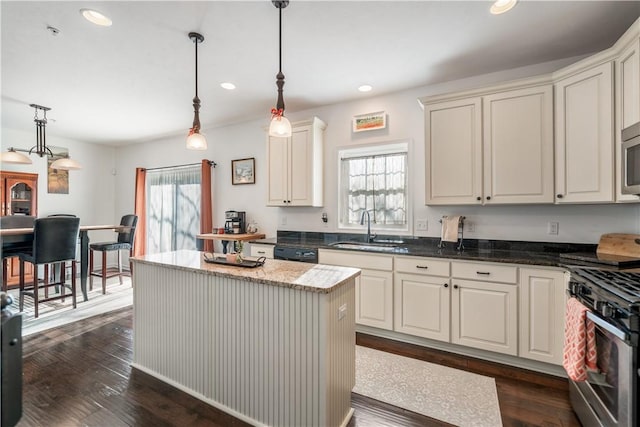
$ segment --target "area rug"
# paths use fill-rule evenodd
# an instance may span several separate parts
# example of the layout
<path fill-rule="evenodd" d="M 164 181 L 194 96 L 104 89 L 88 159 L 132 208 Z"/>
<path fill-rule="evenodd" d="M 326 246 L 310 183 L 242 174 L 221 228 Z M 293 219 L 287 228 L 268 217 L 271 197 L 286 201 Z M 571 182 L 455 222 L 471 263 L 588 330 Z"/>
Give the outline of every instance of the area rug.
<path fill-rule="evenodd" d="M 352 392 L 462 427 L 470 426 L 493 427 L 502 425 L 495 381 L 493 378 L 376 350 L 360 346 L 356 346 L 356 385 Z"/>
<path fill-rule="evenodd" d="M 34 306 L 32 298 L 25 298 L 25 305 L 22 313 L 23 337 L 42 331 L 104 313 L 133 305 L 133 291 L 129 277 L 122 279 L 124 284 L 120 285 L 117 278 L 107 281 L 107 293 L 102 295 L 102 289 L 99 283 L 88 294 L 88 301 L 84 302 L 78 284 L 77 301 L 77 308 L 73 309 L 71 305 L 71 299 L 67 298 L 64 303 L 59 300 L 39 304 L 39 317 L 34 319 Z M 13 289 L 8 292 L 14 299 L 14 303 L 9 307 L 13 313 L 18 312 L 19 306 L 18 291 Z"/>

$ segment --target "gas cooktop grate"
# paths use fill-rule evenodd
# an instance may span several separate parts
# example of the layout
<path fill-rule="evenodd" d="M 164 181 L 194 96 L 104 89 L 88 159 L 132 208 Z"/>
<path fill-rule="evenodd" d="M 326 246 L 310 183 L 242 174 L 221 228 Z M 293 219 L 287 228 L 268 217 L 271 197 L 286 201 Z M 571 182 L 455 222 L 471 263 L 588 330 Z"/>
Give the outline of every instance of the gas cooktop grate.
<path fill-rule="evenodd" d="M 573 272 L 599 286 L 617 295 L 630 303 L 640 303 L 640 273 L 636 273 L 593 269 L 585 269 L 580 268 L 572 270 Z"/>

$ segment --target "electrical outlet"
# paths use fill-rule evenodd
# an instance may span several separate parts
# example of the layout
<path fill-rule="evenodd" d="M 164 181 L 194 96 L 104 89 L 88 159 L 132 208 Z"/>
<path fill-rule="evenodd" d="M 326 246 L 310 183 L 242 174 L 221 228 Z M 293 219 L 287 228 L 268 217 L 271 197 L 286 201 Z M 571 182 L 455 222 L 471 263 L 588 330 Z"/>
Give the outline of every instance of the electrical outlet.
<path fill-rule="evenodd" d="M 281 226 L 287 225 L 287 217 L 286 215 L 282 215 L 280 218 L 280 225 L 283 225 Z"/>
<path fill-rule="evenodd" d="M 427 219 L 421 219 L 416 221 L 416 227 L 417 231 L 427 231 L 428 229 L 428 223 Z"/>
<path fill-rule="evenodd" d="M 475 232 L 475 223 L 471 222 L 465 222 L 464 225 L 465 231 L 471 232 Z"/>
<path fill-rule="evenodd" d="M 551 235 L 558 235 L 559 229 L 559 223 L 557 222 L 548 222 L 548 234 Z"/>

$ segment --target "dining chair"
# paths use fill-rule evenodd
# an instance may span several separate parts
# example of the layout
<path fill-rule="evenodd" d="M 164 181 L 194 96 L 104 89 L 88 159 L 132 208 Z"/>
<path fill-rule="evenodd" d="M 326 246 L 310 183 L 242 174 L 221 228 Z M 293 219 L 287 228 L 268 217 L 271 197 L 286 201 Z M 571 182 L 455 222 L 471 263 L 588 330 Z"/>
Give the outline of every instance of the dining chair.
<path fill-rule="evenodd" d="M 102 281 L 102 293 L 106 295 L 106 279 L 117 276 L 121 285 L 123 283 L 122 276 L 126 274 L 132 275 L 132 261 L 129 262 L 129 272 L 123 271 L 122 267 L 121 250 L 129 250 L 129 256 L 133 257 L 133 245 L 135 236 L 135 232 L 138 218 L 137 215 L 130 214 L 122 216 L 120 226 L 128 227 L 124 230 L 119 232 L 117 241 L 93 243 L 89 245 L 90 252 L 89 261 L 90 283 L 90 290 L 93 290 L 93 277 L 101 277 Z M 117 270 L 107 268 L 107 253 L 110 251 L 117 251 L 118 265 Z M 98 251 L 102 253 L 102 264 L 100 270 L 94 270 L 94 251 Z"/>
<path fill-rule="evenodd" d="M 39 317 L 39 303 L 57 300 L 65 300 L 65 288 L 71 289 L 72 306 L 76 309 L 76 253 L 80 219 L 73 217 L 47 217 L 34 220 L 34 230 L 32 250 L 28 252 L 20 253 L 20 293 L 19 308 L 22 312 L 24 308 L 24 297 L 28 296 L 34 298 L 34 318 Z M 59 281 L 54 280 L 52 284 L 49 280 L 49 265 L 53 263 L 62 263 Z M 34 265 L 34 277 L 32 285 L 26 286 L 24 274 L 26 261 Z M 39 293 L 40 289 L 46 289 L 53 286 L 60 286 L 61 291 L 59 295 L 51 297 L 46 296 L 41 299 Z M 71 286 L 67 285 L 65 275 L 65 268 L 66 262 L 72 262 Z M 39 265 L 44 265 L 44 275 L 42 287 L 39 283 L 38 270 Z"/>
<path fill-rule="evenodd" d="M 31 236 L 27 239 L 23 236 L 2 236 L 2 249 L 1 253 L 2 267 L 2 291 L 7 292 L 8 290 L 7 282 L 8 278 L 8 262 L 11 262 L 11 258 L 16 257 L 22 252 L 30 250 L 32 245 Z M 16 215 L 0 216 L 0 229 L 25 228 L 33 228 L 35 219 L 35 216 Z"/>

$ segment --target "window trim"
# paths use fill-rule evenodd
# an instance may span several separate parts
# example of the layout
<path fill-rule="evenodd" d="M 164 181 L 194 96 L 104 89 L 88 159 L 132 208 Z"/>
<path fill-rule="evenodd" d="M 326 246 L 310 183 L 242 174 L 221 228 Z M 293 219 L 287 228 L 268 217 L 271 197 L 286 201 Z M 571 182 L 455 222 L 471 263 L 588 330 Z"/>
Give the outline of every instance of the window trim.
<path fill-rule="evenodd" d="M 411 160 L 412 156 L 412 144 L 410 139 L 403 139 L 374 143 L 344 146 L 337 147 L 337 188 L 338 192 L 337 215 L 337 230 L 366 234 L 366 226 L 357 225 L 347 225 L 342 222 L 343 215 L 342 164 L 343 159 L 353 158 L 376 155 L 382 155 L 402 152 L 406 152 L 407 158 L 406 164 L 407 174 L 406 189 L 405 196 L 407 201 L 406 212 L 406 224 L 402 227 L 396 227 L 380 226 L 371 222 L 371 231 L 379 233 L 397 235 L 412 235 L 413 231 L 413 213 L 412 174 Z"/>

